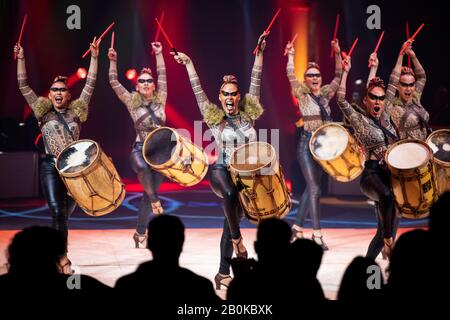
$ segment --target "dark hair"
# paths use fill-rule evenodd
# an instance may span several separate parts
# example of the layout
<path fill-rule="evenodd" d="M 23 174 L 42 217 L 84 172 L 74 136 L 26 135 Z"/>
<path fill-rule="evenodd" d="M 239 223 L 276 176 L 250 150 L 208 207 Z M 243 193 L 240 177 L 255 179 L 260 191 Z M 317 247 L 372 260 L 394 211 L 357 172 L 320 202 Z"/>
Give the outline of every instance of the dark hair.
<path fill-rule="evenodd" d="M 220 89 L 221 89 L 227 84 L 236 84 L 234 85 L 238 86 L 238 81 L 236 76 L 234 75 L 226 75 L 224 76 L 223 77 L 223 84 L 222 84 Z"/>
<path fill-rule="evenodd" d="M 415 75 L 414 71 L 410 68 L 406 66 L 403 66 L 401 69 L 401 71 L 400 76 L 404 75 L 408 75 L 408 74 L 413 76 L 414 78 L 415 76 Z"/>
<path fill-rule="evenodd" d="M 60 82 L 61 82 L 67 85 L 67 77 L 65 76 L 59 75 L 55 77 L 53 81 L 53 83 Z"/>
<path fill-rule="evenodd" d="M 382 88 L 384 91 L 385 89 L 384 81 L 381 78 L 377 77 L 375 77 L 370 80 L 368 85 L 367 87 L 366 94 L 372 90 L 373 88 L 378 87 Z"/>
<path fill-rule="evenodd" d="M 143 67 L 140 72 L 140 75 L 145 74 L 150 74 L 148 75 L 152 76 L 152 72 L 150 68 L 146 67 Z"/>

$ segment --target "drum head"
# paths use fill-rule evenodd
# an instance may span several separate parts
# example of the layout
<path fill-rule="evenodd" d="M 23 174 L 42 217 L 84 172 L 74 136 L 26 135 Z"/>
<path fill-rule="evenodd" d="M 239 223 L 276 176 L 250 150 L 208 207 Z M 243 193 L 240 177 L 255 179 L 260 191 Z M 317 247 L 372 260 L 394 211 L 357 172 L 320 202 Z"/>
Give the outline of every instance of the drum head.
<path fill-rule="evenodd" d="M 450 162 L 450 130 L 439 130 L 434 132 L 429 136 L 426 143 L 430 146 L 433 151 L 434 157 L 439 160 L 445 162 Z"/>
<path fill-rule="evenodd" d="M 406 142 L 397 145 L 392 148 L 387 156 L 387 160 L 388 164 L 395 168 L 400 169 L 412 169 L 417 168 L 427 162 L 430 158 L 429 151 L 426 146 L 418 143 L 412 142 Z"/>
<path fill-rule="evenodd" d="M 168 128 L 160 128 L 152 132 L 150 136 L 145 140 L 144 152 L 145 158 L 150 164 L 155 165 L 161 165 L 167 162 L 175 151 L 176 150 L 177 140 L 175 132 Z"/>
<path fill-rule="evenodd" d="M 230 166 L 234 169 L 241 172 L 244 171 L 254 171 L 263 168 L 268 165 L 273 161 L 275 156 L 275 152 L 273 148 L 270 144 L 263 142 L 252 142 L 241 147 L 235 150 L 232 155 L 230 161 Z"/>
<path fill-rule="evenodd" d="M 83 140 L 75 142 L 62 151 L 58 158 L 56 165 L 58 170 L 63 173 L 75 173 L 80 172 L 87 168 L 93 163 L 97 156 L 99 151 L 97 145 L 94 141 L 86 140 Z"/>
<path fill-rule="evenodd" d="M 348 142 L 349 138 L 348 132 L 340 126 L 334 125 L 327 125 L 315 131 L 311 139 L 311 151 L 315 157 L 321 160 L 332 160 L 336 158 L 342 154 L 347 147 Z"/>

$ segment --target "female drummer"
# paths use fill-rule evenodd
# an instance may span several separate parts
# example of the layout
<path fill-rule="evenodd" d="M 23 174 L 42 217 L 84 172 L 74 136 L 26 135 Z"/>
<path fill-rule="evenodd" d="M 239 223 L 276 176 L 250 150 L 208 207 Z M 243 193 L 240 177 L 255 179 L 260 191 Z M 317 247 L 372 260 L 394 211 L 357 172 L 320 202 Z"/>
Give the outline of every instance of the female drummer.
<path fill-rule="evenodd" d="M 219 271 L 215 277 L 216 289 L 220 289 L 221 285 L 227 287 L 231 281 L 229 259 L 232 257 L 233 249 L 238 258 L 247 258 L 247 251 L 244 245 L 239 225 L 243 212 L 238 197 L 238 191 L 231 178 L 228 168 L 231 153 L 239 146 L 255 141 L 257 137 L 256 131 L 253 126 L 255 121 L 263 114 L 263 108 L 259 102 L 260 94 L 260 87 L 263 59 L 263 51 L 266 44 L 264 39 L 268 35 L 264 33 L 259 37 L 258 48 L 252 71 L 249 93 L 242 100 L 236 76 L 229 75 L 223 76 L 223 83 L 220 88 L 219 94 L 220 108 L 209 100 L 202 88 L 192 60 L 185 54 L 179 52 L 174 57 L 177 62 L 186 66 L 192 88 L 204 121 L 210 128 L 220 151 L 218 159 L 211 171 L 211 186 L 217 194 L 221 195 L 224 200 L 224 213 L 225 217 L 220 246 L 220 266 Z"/>
<path fill-rule="evenodd" d="M 297 148 L 297 155 L 301 170 L 306 182 L 306 188 L 300 200 L 296 220 L 292 227 L 292 241 L 298 238 L 303 238 L 303 228 L 306 215 L 309 211 L 312 220 L 313 230 L 312 239 L 324 249 L 322 250 L 329 250 L 323 239 L 320 224 L 320 202 L 322 170 L 319 164 L 315 162 L 309 149 L 309 142 L 314 131 L 324 124 L 332 121 L 330 114 L 329 102 L 335 94 L 339 86 L 339 82 L 342 71 L 342 66 L 339 43 L 337 39 L 330 42 L 335 54 L 335 77 L 329 85 L 322 86 L 322 79 L 319 67 L 316 63 L 310 61 L 304 74 L 304 83 L 300 83 L 294 73 L 294 57 L 295 51 L 292 43 L 288 42 L 286 49 L 288 53 L 287 74 L 293 94 L 297 100 L 302 116 L 304 124 L 300 139 Z"/>
<path fill-rule="evenodd" d="M 136 91 L 131 93 L 118 81 L 117 66 L 117 52 L 112 48 L 109 49 L 108 56 L 110 61 L 109 76 L 109 81 L 112 88 L 118 97 L 126 106 L 134 123 L 137 136 L 132 148 L 130 159 L 131 165 L 144 189 L 143 195 L 138 212 L 137 226 L 133 238 L 137 249 L 141 245 L 145 247 L 147 238 L 146 231 L 150 215 L 150 210 L 156 215 L 165 213 L 159 198 L 157 192 L 165 177 L 152 169 L 145 161 L 142 154 L 143 143 L 148 134 L 158 127 L 164 125 L 166 120 L 165 107 L 167 96 L 167 85 L 165 64 L 162 52 L 162 44 L 154 41 L 151 45 L 156 58 L 158 80 L 157 78 L 157 89 L 150 68 L 143 68 L 140 73 L 137 80 Z"/>
<path fill-rule="evenodd" d="M 99 45 L 95 38 L 90 46 L 91 57 L 87 80 L 79 99 L 70 102 L 71 97 L 67 85 L 67 77 L 61 76 L 56 77 L 50 87 L 48 97 L 38 97 L 28 84 L 25 62 L 24 49 L 17 43 L 13 49 L 17 57 L 17 76 L 19 88 L 26 101 L 32 109 L 39 123 L 45 147 L 45 156 L 41 163 L 40 178 L 44 194 L 52 215 L 52 226 L 61 232 L 67 241 L 68 231 L 68 219 L 75 208 L 76 203 L 70 196 L 55 166 L 55 159 L 69 144 L 79 139 L 81 124 L 87 120 L 89 103 L 94 89 L 97 73 Z"/>
<path fill-rule="evenodd" d="M 364 108 L 359 107 L 355 108 L 346 101 L 345 96 L 347 75 L 351 67 L 350 58 L 346 56 L 343 66 L 343 73 L 340 87 L 337 93 L 338 104 L 348 123 L 353 127 L 355 136 L 366 152 L 365 168 L 362 174 L 360 184 L 361 192 L 376 203 L 375 210 L 378 225 L 377 231 L 368 248 L 366 256 L 376 259 L 381 250 L 384 258 L 389 257 L 393 243 L 393 237 L 396 231 L 397 225 L 394 203 L 394 197 L 390 183 L 390 174 L 384 163 L 384 155 L 389 145 L 397 140 L 397 135 L 388 115 L 385 111 L 385 99 L 386 95 L 383 81 L 378 78 L 371 79 L 368 85 L 366 94 L 363 100 Z"/>
<path fill-rule="evenodd" d="M 400 139 L 417 139 L 425 141 L 431 129 L 428 123 L 429 119 L 429 115 L 425 108 L 421 105 L 421 97 L 426 81 L 426 75 L 422 66 L 411 47 L 411 43 L 407 42 L 403 45 L 407 47 L 403 52 L 399 54 L 396 64 L 390 76 L 389 83 L 386 93 L 386 98 L 390 103 L 386 105 L 386 110 L 391 117 L 392 121 L 398 132 Z M 409 55 L 415 68 L 415 72 L 410 68 L 406 66 L 402 67 L 403 55 L 405 54 Z M 375 75 L 378 65 L 378 61 L 376 55 L 371 58 L 375 63 L 372 64 L 371 74 Z M 398 96 L 395 95 L 398 91 Z"/>

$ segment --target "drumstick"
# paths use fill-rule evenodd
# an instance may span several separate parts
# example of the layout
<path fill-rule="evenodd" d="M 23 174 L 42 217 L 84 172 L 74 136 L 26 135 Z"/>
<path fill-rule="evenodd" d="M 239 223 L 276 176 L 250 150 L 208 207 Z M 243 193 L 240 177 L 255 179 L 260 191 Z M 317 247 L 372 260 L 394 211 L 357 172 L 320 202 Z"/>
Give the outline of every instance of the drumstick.
<path fill-rule="evenodd" d="M 408 22 L 406 22 L 406 38 L 409 39 L 410 35 L 409 26 Z M 408 54 L 408 68 L 411 68 L 411 58 Z"/>
<path fill-rule="evenodd" d="M 384 35 L 384 31 L 383 31 L 380 36 L 376 46 L 373 52 L 373 53 L 377 53 L 377 51 L 380 45 L 382 39 Z M 370 61 L 368 67 L 370 68 L 372 64 L 372 61 Z"/>
<path fill-rule="evenodd" d="M 350 50 L 348 54 L 349 58 L 350 57 L 355 47 L 357 42 L 358 42 L 358 36 L 354 41 Z"/>
<path fill-rule="evenodd" d="M 170 40 L 170 39 L 164 29 L 161 24 L 157 18 L 155 18 L 156 22 L 158 25 L 162 33 L 172 50 L 175 54 L 176 55 L 178 55 L 177 51 Z"/>
<path fill-rule="evenodd" d="M 115 22 L 112 22 L 106 30 L 102 33 L 100 37 L 96 40 L 95 45 L 98 45 L 99 43 L 102 39 L 111 29 L 114 26 Z M 91 50 L 91 47 L 83 54 L 82 59 L 84 59 L 88 54 Z"/>
<path fill-rule="evenodd" d="M 111 44 L 110 48 L 114 49 L 114 38 L 115 34 L 113 30 L 111 38 Z"/>
<path fill-rule="evenodd" d="M 160 27 L 158 26 L 154 41 L 155 42 L 157 42 L 159 37 L 160 31 Z M 159 21 L 160 21 L 161 25 L 162 25 L 164 17 L 165 12 L 163 11 L 161 14 Z"/>
<path fill-rule="evenodd" d="M 424 23 L 421 24 L 421 25 L 416 31 L 411 38 L 408 39 L 408 41 L 412 42 L 424 26 Z M 400 54 L 400 55 L 403 54 L 407 47 L 408 46 L 404 46 L 401 51 Z"/>
<path fill-rule="evenodd" d="M 293 44 L 295 41 L 298 35 L 297 33 L 296 33 L 293 38 L 289 43 L 291 43 L 293 46 Z M 285 49 L 284 54 L 285 57 L 287 55 L 288 51 L 289 50 Z"/>
<path fill-rule="evenodd" d="M 18 40 L 17 45 L 20 46 L 23 33 L 24 29 L 27 19 L 27 14 L 25 14 L 22 24 L 20 34 Z M 17 58 L 17 54 L 15 52 L 14 56 L 14 60 L 18 59 Z"/>
<path fill-rule="evenodd" d="M 335 27 L 333 35 L 333 41 L 337 40 L 336 39 L 339 26 L 340 14 L 337 14 L 336 18 Z M 333 57 L 333 51 L 334 51 L 332 47 L 331 49 L 330 56 L 331 60 Z"/>
<path fill-rule="evenodd" d="M 270 31 L 271 28 L 274 22 L 278 16 L 281 10 L 281 8 L 280 7 L 273 17 L 270 23 L 269 22 L 269 26 L 265 29 L 264 33 L 267 35 L 263 37 L 265 38 Z M 259 47 L 260 45 L 260 43 L 259 42 L 253 51 L 253 54 L 256 55 Z M 261 44 L 262 42 L 265 39 L 262 39 Z"/>

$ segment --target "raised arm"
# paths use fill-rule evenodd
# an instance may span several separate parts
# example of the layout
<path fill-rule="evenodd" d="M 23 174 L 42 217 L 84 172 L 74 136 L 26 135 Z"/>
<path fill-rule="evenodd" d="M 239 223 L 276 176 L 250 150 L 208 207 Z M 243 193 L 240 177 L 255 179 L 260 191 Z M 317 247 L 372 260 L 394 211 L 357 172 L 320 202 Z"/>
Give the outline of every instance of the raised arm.
<path fill-rule="evenodd" d="M 117 63 L 117 52 L 112 48 L 110 48 L 108 52 L 108 57 L 110 61 L 109 74 L 109 82 L 112 88 L 118 97 L 123 103 L 128 104 L 131 98 L 131 94 L 125 88 L 118 80 Z"/>
<path fill-rule="evenodd" d="M 162 52 L 162 46 L 160 42 L 152 42 L 151 46 L 156 58 L 157 72 L 157 92 L 160 97 L 162 100 L 162 104 L 165 105 L 167 97 L 167 85 L 166 68 L 164 58 Z"/>
<path fill-rule="evenodd" d="M 203 90 L 201 86 L 200 80 L 198 76 L 193 63 L 191 59 L 185 54 L 179 51 L 178 54 L 173 56 L 178 63 L 185 65 L 187 70 L 191 86 L 195 95 L 196 100 L 201 113 L 204 115 L 206 110 L 211 103 Z M 171 54 L 175 54 L 172 51 Z"/>
<path fill-rule="evenodd" d="M 38 97 L 28 84 L 26 69 L 24 54 L 24 49 L 19 45 L 14 46 L 14 51 L 17 56 L 17 75 L 18 85 L 21 92 L 29 106 L 34 110 L 34 107 Z"/>
<path fill-rule="evenodd" d="M 404 53 L 401 54 L 399 53 L 395 66 L 391 74 L 389 79 L 389 83 L 386 92 L 386 97 L 389 101 L 390 100 L 394 99 L 397 90 L 397 86 L 399 81 L 401 70 L 403 59 L 403 55 Z M 408 41 L 403 44 L 402 49 L 405 45 L 410 47 L 411 43 Z"/>
<path fill-rule="evenodd" d="M 419 61 L 415 53 L 412 49 L 413 48 L 409 48 L 404 52 L 407 54 L 411 57 L 412 62 L 414 66 L 414 70 L 416 79 L 415 87 L 417 93 L 422 94 L 424 88 L 426 83 L 426 75 L 425 71 L 423 67 Z"/>
<path fill-rule="evenodd" d="M 340 82 L 342 74 L 342 63 L 341 52 L 338 39 L 331 41 L 331 45 L 333 49 L 335 56 L 335 75 L 331 83 L 330 84 L 330 91 L 329 89 L 325 97 L 329 100 L 333 99 L 332 98 L 336 93 L 340 85 Z"/>
<path fill-rule="evenodd" d="M 373 52 L 372 52 L 369 58 L 370 69 L 366 85 L 366 88 L 369 84 L 371 79 L 375 78 L 377 73 L 377 70 L 379 65 L 379 61 L 377 57 L 377 53 Z"/>
<path fill-rule="evenodd" d="M 99 49 L 98 47 L 100 43 L 96 43 L 96 38 L 94 38 L 90 46 L 91 48 L 91 55 L 90 64 L 86 81 L 85 85 L 80 96 L 80 100 L 84 101 L 88 106 L 92 95 L 96 81 L 98 66 L 98 59 Z"/>
<path fill-rule="evenodd" d="M 286 70 L 288 79 L 290 83 L 291 87 L 291 91 L 295 94 L 297 94 L 302 90 L 299 90 L 301 86 L 300 82 L 297 78 L 295 74 L 295 66 L 294 62 L 295 50 L 293 44 L 289 41 L 286 46 L 286 50 L 288 53 L 288 58 Z"/>
<path fill-rule="evenodd" d="M 250 94 L 259 99 L 260 97 L 261 76 L 262 72 L 263 60 L 263 52 L 265 48 L 266 44 L 265 38 L 266 38 L 268 34 L 264 33 L 258 38 L 258 49 L 255 58 L 254 63 L 251 74 L 251 78 L 249 90 L 249 94 Z"/>
<path fill-rule="evenodd" d="M 351 68 L 351 60 L 348 56 L 344 58 L 343 67 L 343 71 L 340 86 L 337 92 L 337 101 L 338 105 L 344 116 L 350 123 L 355 129 L 355 130 L 363 125 L 361 119 L 362 115 L 351 106 L 348 102 L 345 97 L 346 93 L 346 84 L 348 73 Z"/>

